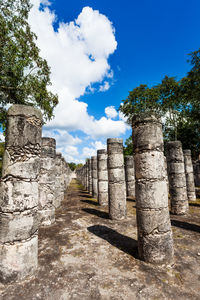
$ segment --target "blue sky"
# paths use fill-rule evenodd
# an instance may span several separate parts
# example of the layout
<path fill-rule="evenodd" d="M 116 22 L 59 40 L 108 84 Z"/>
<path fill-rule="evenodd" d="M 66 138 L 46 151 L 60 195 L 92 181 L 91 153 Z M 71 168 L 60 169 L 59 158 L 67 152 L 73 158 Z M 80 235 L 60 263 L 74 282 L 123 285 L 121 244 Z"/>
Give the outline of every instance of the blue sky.
<path fill-rule="evenodd" d="M 38 45 L 41 50 L 41 55 L 46 58 L 52 70 L 52 91 L 58 93 L 60 101 L 60 106 L 55 112 L 55 119 L 44 127 L 44 136 L 54 136 L 57 140 L 57 147 L 63 154 L 68 161 L 83 162 L 85 158 L 95 154 L 96 150 L 105 146 L 107 137 L 121 137 L 125 140 L 132 132 L 125 123 L 123 116 L 119 116 L 116 111 L 121 101 L 127 97 L 129 91 L 141 84 L 155 85 L 159 83 L 165 75 L 175 76 L 179 79 L 184 76 L 191 67 L 187 62 L 187 54 L 200 48 L 200 1 L 194 0 L 188 1 L 132 0 L 115 1 L 93 0 L 75 0 L 71 1 L 61 0 L 52 0 L 48 1 L 32 0 L 34 5 L 30 17 L 30 24 L 38 36 Z M 41 2 L 43 3 L 41 11 Z"/>

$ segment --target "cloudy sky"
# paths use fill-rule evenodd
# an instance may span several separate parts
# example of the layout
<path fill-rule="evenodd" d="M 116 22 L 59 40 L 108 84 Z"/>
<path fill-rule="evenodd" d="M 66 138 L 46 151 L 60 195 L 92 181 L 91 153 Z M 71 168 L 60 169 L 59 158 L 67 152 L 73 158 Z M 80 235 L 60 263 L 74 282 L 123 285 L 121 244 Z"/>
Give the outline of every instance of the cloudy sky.
<path fill-rule="evenodd" d="M 153 85 L 159 83 L 165 75 L 181 78 L 186 74 L 190 67 L 187 62 L 187 54 L 200 48 L 200 1 L 168 0 L 169 1 L 150 0 L 75 0 L 71 1 L 61 0 L 32 0 L 33 6 L 29 18 L 32 29 L 38 37 L 37 43 L 41 51 L 41 56 L 45 58 L 51 68 L 52 91 L 59 95 L 59 104 L 55 110 L 55 118 L 44 126 L 43 135 L 56 138 L 58 151 L 62 152 L 68 162 L 83 162 L 86 158 L 96 154 L 96 150 L 105 148 L 107 137 L 121 137 L 125 140 L 130 136 L 131 131 L 124 118 L 117 110 L 122 100 L 126 98 L 129 91 L 140 84 Z"/>

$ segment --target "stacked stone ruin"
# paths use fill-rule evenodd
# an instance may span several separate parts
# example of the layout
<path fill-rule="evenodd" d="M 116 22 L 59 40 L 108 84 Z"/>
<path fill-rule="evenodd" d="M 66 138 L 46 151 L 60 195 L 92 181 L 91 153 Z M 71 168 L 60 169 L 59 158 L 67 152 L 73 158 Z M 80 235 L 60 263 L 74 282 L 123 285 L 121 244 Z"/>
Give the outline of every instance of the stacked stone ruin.
<path fill-rule="evenodd" d="M 92 195 L 95 199 L 97 197 L 98 193 L 98 185 L 97 170 L 97 156 L 93 156 L 91 157 L 92 173 Z"/>
<path fill-rule="evenodd" d="M 104 206 L 108 205 L 108 178 L 107 159 L 107 152 L 105 149 L 101 149 L 97 151 L 97 169 L 98 187 L 98 202 L 100 206 Z"/>
<path fill-rule="evenodd" d="M 108 205 L 108 210 L 110 219 L 115 220 L 123 220 L 126 216 L 126 198 L 132 197 L 136 199 L 136 206 L 138 237 L 138 250 L 140 258 L 147 262 L 158 264 L 169 263 L 173 262 L 174 251 L 172 234 L 169 211 L 168 192 L 170 193 L 171 212 L 174 214 L 185 214 L 188 210 L 188 200 L 196 200 L 191 154 L 190 150 L 185 150 L 183 155 L 182 147 L 179 141 L 173 142 L 169 142 L 166 147 L 167 158 L 164 155 L 164 149 L 161 120 L 154 114 L 144 114 L 133 118 L 133 134 L 134 156 L 123 156 L 123 141 L 120 139 L 112 138 L 107 140 L 107 150 L 102 149 L 97 151 L 97 156 L 88 159 L 88 163 L 77 171 L 77 178 L 93 197 L 97 198 L 99 205 Z M 85 182 L 85 167 L 88 168 L 87 186 Z M 105 203 L 102 198 L 106 199 Z"/>
<path fill-rule="evenodd" d="M 0 231 L 0 271 L 1 281 L 7 282 L 21 279 L 34 273 L 37 268 L 38 262 L 38 224 L 37 215 L 39 194 L 38 183 L 38 177 L 40 170 L 41 136 L 42 122 L 42 115 L 36 108 L 26 106 L 14 105 L 8 111 L 8 118 L 7 131 L 3 161 L 2 179 L 0 189 L 0 204 L 1 208 L 0 219 L 1 226 Z"/>
<path fill-rule="evenodd" d="M 155 115 L 147 114 L 146 114 L 133 118 L 133 138 L 135 167 L 136 185 L 136 209 L 137 219 L 138 241 L 138 250 L 140 258 L 151 263 L 170 263 L 173 259 L 173 242 L 168 205 L 168 194 L 167 183 L 165 177 L 165 163 L 163 151 L 163 146 L 162 123 Z"/>
<path fill-rule="evenodd" d="M 48 138 L 44 137 L 42 140 L 42 144 L 40 164 L 39 182 L 39 194 L 38 211 L 39 223 L 42 225 L 52 225 L 55 221 L 55 208 L 54 204 L 56 196 L 55 193 L 54 184 L 56 179 L 55 168 L 56 145 L 56 141 L 52 138 Z"/>
<path fill-rule="evenodd" d="M 200 188 L 200 159 L 198 160 L 193 163 L 194 173 L 195 186 Z"/>
<path fill-rule="evenodd" d="M 134 157 L 130 155 L 124 157 L 125 167 L 125 171 L 126 189 L 126 193 L 127 197 L 130 197 L 135 198 L 135 174 L 134 161 Z"/>
<path fill-rule="evenodd" d="M 123 140 L 118 138 L 111 138 L 107 140 L 108 165 L 108 188 L 109 194 L 108 192 L 109 200 L 109 215 L 111 219 L 116 220 L 121 220 L 126 218 L 126 193 L 125 174 L 124 167 L 123 144 Z"/>
<path fill-rule="evenodd" d="M 188 213 L 188 207 L 189 209 L 188 201 L 186 183 L 186 179 L 184 162 L 184 158 L 182 149 L 182 145 L 180 141 L 172 141 L 167 143 L 166 147 L 167 153 L 167 163 L 169 183 L 169 187 L 171 207 L 171 213 L 179 215 Z"/>
<path fill-rule="evenodd" d="M 194 180 L 194 176 L 192 160 L 191 155 L 191 150 L 183 150 L 184 160 L 185 171 L 186 179 L 186 184 L 187 194 L 188 200 L 192 200 L 192 201 L 196 200 L 195 185 Z"/>
<path fill-rule="evenodd" d="M 55 140 L 50 138 L 42 138 L 42 115 L 40 111 L 31 106 L 19 105 L 13 105 L 8 111 L 5 149 L 3 161 L 2 177 L 0 183 L 0 281 L 5 282 L 10 282 L 23 279 L 28 276 L 32 275 L 37 270 L 38 260 L 38 230 L 40 225 L 51 225 L 55 220 L 55 207 L 60 206 L 61 202 L 64 198 L 64 192 L 69 184 L 72 177 L 72 173 L 64 159 L 55 153 Z M 59 198 L 59 203 L 56 202 Z"/>
<path fill-rule="evenodd" d="M 107 143 L 107 149 L 101 149 L 97 151 L 97 155 L 87 159 L 86 163 L 76 171 L 76 178 L 90 195 L 98 200 L 99 206 L 105 206 L 108 211 L 110 219 L 122 222 L 126 217 L 126 199 L 130 197 L 136 199 L 136 205 L 139 257 L 147 262 L 159 264 L 173 262 L 173 241 L 169 214 L 168 199 L 168 188 L 170 193 L 171 213 L 176 214 L 185 214 L 188 210 L 188 200 L 196 200 L 194 180 L 200 185 L 200 165 L 199 160 L 195 165 L 195 176 L 194 176 L 190 149 L 182 151 L 182 146 L 179 141 L 168 142 L 166 146 L 166 159 L 163 153 L 163 146 L 162 125 L 160 120 L 155 114 L 145 114 L 133 117 L 133 140 L 134 156 L 123 156 L 123 140 L 118 138 L 108 138 Z M 42 115 L 37 109 L 28 106 L 14 105 L 8 111 L 8 124 L 2 174 L 0 185 L 0 280 L 4 282 L 22 279 L 34 273 L 37 268 L 38 258 L 38 226 L 48 226 L 55 222 L 55 210 L 60 207 L 65 195 L 66 190 L 72 178 L 72 172 L 61 153 L 56 152 L 56 141 L 52 138 L 42 138 Z"/>

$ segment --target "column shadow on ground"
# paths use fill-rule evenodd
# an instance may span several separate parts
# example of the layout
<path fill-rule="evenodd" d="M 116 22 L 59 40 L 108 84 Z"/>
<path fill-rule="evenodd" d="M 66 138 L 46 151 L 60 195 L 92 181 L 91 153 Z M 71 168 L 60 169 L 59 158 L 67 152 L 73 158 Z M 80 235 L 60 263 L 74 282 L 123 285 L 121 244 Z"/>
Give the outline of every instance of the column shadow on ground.
<path fill-rule="evenodd" d="M 86 194 L 79 194 L 79 197 L 88 198 L 93 198 L 92 195 Z"/>
<path fill-rule="evenodd" d="M 103 239 L 110 243 L 112 245 L 124 252 L 132 256 L 137 259 L 138 259 L 137 241 L 136 240 L 121 234 L 114 230 L 106 226 L 100 225 L 95 225 L 87 228 L 89 232 L 90 232 Z"/>
<path fill-rule="evenodd" d="M 89 192 L 85 190 L 86 191 L 82 190 L 79 192 L 82 194 L 89 194 Z"/>
<path fill-rule="evenodd" d="M 189 203 L 189 206 L 199 207 L 200 209 L 200 203 Z"/>
<path fill-rule="evenodd" d="M 105 219 L 109 219 L 109 214 L 107 212 L 103 212 L 92 208 L 83 208 L 82 211 L 87 212 L 87 213 L 92 214 L 101 218 Z"/>
<path fill-rule="evenodd" d="M 136 202 L 136 200 L 134 198 L 128 197 L 125 199 L 130 202 Z"/>
<path fill-rule="evenodd" d="M 98 206 L 100 205 L 96 202 L 92 200 L 88 200 L 90 199 L 86 200 L 80 200 L 81 202 L 93 205 Z"/>
<path fill-rule="evenodd" d="M 175 220 L 171 220 L 171 225 L 182 228 L 187 230 L 194 231 L 200 233 L 200 226 L 195 224 L 193 224 L 186 222 Z"/>

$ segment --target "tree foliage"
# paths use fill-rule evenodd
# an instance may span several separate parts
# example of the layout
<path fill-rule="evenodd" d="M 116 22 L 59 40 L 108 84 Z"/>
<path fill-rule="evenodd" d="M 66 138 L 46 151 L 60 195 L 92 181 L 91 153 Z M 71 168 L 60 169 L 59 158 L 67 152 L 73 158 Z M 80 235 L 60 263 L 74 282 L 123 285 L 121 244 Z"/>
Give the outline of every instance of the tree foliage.
<path fill-rule="evenodd" d="M 150 88 L 146 85 L 141 85 L 130 91 L 128 97 L 124 100 L 119 109 L 127 118 L 130 125 L 134 114 L 151 111 L 159 114 L 163 121 L 164 137 L 165 141 L 170 140 L 179 140 L 182 142 L 184 149 L 191 149 L 194 157 L 198 156 L 200 145 L 200 48 L 199 50 L 191 53 L 188 61 L 192 67 L 187 76 L 178 81 L 173 77 L 165 76 L 161 83 Z M 130 145 L 126 147 L 125 151 L 128 151 Z"/>
<path fill-rule="evenodd" d="M 132 138 L 132 134 L 130 137 L 126 139 L 125 143 L 124 152 L 124 156 L 133 155 L 133 147 Z"/>
<path fill-rule="evenodd" d="M 74 170 L 82 167 L 84 165 L 80 163 L 78 164 L 77 164 L 73 162 L 69 163 L 68 164 L 68 165 L 73 172 Z"/>
<path fill-rule="evenodd" d="M 58 97 L 49 91 L 47 87 L 51 84 L 50 79 L 50 69 L 46 60 L 40 57 L 38 48 L 35 43 L 36 35 L 31 30 L 28 21 L 28 16 L 31 6 L 29 0 L 0 0 L 0 83 L 0 101 L 1 105 L 0 110 L 0 122 L 4 124 L 6 116 L 6 104 L 22 104 L 33 105 L 41 109 L 44 114 L 45 120 L 52 118 L 54 108 L 58 102 Z"/>

